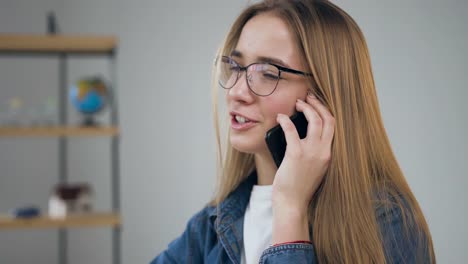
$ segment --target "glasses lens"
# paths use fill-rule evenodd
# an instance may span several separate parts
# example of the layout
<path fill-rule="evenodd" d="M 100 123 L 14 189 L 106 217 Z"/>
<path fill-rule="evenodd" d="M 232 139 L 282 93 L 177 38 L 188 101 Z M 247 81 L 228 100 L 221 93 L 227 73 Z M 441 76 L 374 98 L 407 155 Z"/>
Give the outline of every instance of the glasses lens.
<path fill-rule="evenodd" d="M 268 64 L 251 64 L 247 71 L 247 80 L 249 85 L 253 92 L 259 95 L 270 95 L 274 91 L 279 80 L 280 73 L 278 68 L 272 65 Z"/>
<path fill-rule="evenodd" d="M 217 71 L 219 83 L 222 88 L 228 89 L 232 88 L 236 82 L 239 74 L 240 68 L 238 64 L 228 57 L 227 57 L 222 56 Z"/>

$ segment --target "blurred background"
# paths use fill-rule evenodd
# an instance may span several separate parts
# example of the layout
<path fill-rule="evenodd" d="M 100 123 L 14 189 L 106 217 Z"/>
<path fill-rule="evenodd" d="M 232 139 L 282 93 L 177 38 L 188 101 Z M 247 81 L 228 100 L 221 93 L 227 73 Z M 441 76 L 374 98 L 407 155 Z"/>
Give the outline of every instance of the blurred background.
<path fill-rule="evenodd" d="M 116 57 L 116 85 L 120 118 L 120 158 L 122 234 L 121 263 L 147 263 L 166 248 L 167 244 L 182 233 L 189 218 L 204 206 L 212 196 L 215 184 L 215 142 L 211 116 L 210 72 L 215 52 L 233 20 L 250 1 L 244 0 L 158 1 L 84 0 L 0 0 L 0 33 L 46 33 L 46 12 L 55 11 L 61 33 L 118 35 L 119 42 Z M 464 263 L 468 258 L 468 228 L 465 223 L 468 216 L 468 139 L 467 71 L 468 51 L 468 2 L 460 0 L 430 1 L 417 0 L 411 1 L 335 0 L 336 4 L 349 13 L 359 24 L 367 39 L 383 118 L 396 156 L 425 214 L 431 230 L 438 263 Z M 58 179 L 58 140 L 53 138 L 2 138 L 0 142 L 0 213 L 6 214 L 18 206 L 34 204 L 46 212 L 51 189 Z M 44 102 L 57 102 L 59 62 L 55 57 L 0 57 L 0 113 L 6 113 L 13 100 L 20 98 L 25 112 L 33 112 Z M 90 182 L 95 190 L 95 208 L 105 210 L 111 209 L 110 138 L 69 139 L 68 151 L 68 176 L 70 180 Z M 57 230 L 34 230 L 0 230 L 0 263 L 58 263 Z M 80 229 L 70 229 L 67 249 L 69 263 L 110 263 L 112 254 L 110 228 Z M 71 59 L 68 65 L 69 85 L 83 76 L 97 73 L 107 77 L 110 73 L 106 58 Z M 68 119 L 70 124 L 79 124 L 79 116 L 74 108 L 68 104 Z M 109 109 L 97 116 L 103 124 L 109 121 Z"/>

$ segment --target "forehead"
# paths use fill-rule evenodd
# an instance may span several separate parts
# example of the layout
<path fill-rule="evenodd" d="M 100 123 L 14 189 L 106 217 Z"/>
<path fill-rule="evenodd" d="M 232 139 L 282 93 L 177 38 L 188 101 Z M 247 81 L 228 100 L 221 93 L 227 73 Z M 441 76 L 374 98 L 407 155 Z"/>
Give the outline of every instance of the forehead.
<path fill-rule="evenodd" d="M 243 28 L 235 50 L 241 54 L 242 59 L 244 64 L 255 62 L 259 57 L 274 58 L 282 61 L 286 63 L 286 66 L 297 68 L 301 65 L 300 55 L 293 35 L 285 22 L 277 16 L 271 13 L 262 13 L 250 19 Z"/>

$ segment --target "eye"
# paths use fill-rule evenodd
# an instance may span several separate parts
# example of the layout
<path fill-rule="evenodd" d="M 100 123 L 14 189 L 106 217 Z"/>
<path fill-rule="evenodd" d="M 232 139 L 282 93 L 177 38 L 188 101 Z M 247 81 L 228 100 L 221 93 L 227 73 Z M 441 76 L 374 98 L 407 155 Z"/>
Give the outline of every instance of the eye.
<path fill-rule="evenodd" d="M 277 73 L 269 72 L 264 72 L 263 75 L 264 78 L 271 80 L 278 80 L 279 78 L 278 74 Z"/>
<path fill-rule="evenodd" d="M 278 70 L 274 67 L 268 64 L 261 64 L 263 65 L 259 65 L 258 69 L 262 75 L 262 77 L 268 80 L 272 80 L 275 81 L 279 79 L 279 74 Z"/>
<path fill-rule="evenodd" d="M 229 65 L 229 69 L 233 71 L 240 71 L 240 66 L 234 63 L 230 63 Z"/>
<path fill-rule="evenodd" d="M 229 70 L 234 71 L 240 71 L 240 65 L 235 61 L 231 58 L 227 57 L 223 57 L 223 62 L 228 65 Z"/>

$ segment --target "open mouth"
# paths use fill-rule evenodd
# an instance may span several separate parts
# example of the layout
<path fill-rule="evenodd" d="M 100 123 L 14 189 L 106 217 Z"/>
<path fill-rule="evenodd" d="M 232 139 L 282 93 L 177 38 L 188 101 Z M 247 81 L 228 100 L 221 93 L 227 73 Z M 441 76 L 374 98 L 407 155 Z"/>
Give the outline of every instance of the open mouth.
<path fill-rule="evenodd" d="M 247 129 L 251 127 L 257 123 L 256 121 L 250 120 L 247 118 L 246 117 L 235 114 L 232 114 L 231 125 L 232 128 L 238 130 L 242 130 Z"/>
<path fill-rule="evenodd" d="M 237 123 L 242 124 L 248 123 L 251 122 L 250 120 L 244 117 L 238 115 L 234 115 L 234 119 Z"/>

